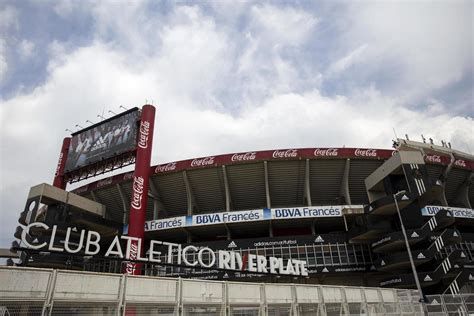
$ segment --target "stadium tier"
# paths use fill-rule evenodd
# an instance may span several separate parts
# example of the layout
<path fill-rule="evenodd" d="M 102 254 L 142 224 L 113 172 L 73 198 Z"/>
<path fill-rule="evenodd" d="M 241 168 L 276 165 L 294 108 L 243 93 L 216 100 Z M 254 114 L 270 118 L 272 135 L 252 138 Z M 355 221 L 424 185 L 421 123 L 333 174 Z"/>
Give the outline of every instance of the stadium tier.
<path fill-rule="evenodd" d="M 142 201 L 140 194 L 147 194 L 145 233 L 144 243 L 147 249 L 159 239 L 157 261 L 145 260 L 137 265 L 142 274 L 149 275 L 228 280 L 415 288 L 415 283 L 398 215 L 398 208 L 405 227 L 421 286 L 426 294 L 471 292 L 474 279 L 474 176 L 474 156 L 445 147 L 398 139 L 394 150 L 351 148 L 312 148 L 260 151 L 212 156 L 168 163 L 150 167 L 149 192 L 140 192 L 140 183 L 133 182 L 133 172 L 119 174 L 84 185 L 70 192 L 43 184 L 32 188 L 15 237 L 21 239 L 23 232 L 30 243 L 53 245 L 57 251 L 37 251 L 14 244 L 12 248 L 20 252 L 20 265 L 121 273 L 124 269 L 122 256 L 104 252 L 117 235 L 127 236 L 131 203 Z M 99 232 L 103 247 L 93 257 L 85 251 L 83 230 Z M 253 260 L 266 260 L 271 257 L 282 259 L 294 265 L 269 261 L 269 268 L 258 266 Z M 32 217 L 47 226 L 24 230 Z M 66 242 L 78 251 L 62 252 Z M 225 251 L 239 254 L 230 259 Z M 198 251 L 204 248 L 216 251 Z"/>

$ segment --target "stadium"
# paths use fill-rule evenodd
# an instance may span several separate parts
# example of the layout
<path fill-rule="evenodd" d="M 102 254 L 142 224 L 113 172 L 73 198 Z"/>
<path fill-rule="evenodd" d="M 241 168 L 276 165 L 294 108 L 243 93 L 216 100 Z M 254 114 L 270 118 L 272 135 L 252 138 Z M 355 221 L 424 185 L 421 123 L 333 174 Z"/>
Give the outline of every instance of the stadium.
<path fill-rule="evenodd" d="M 358 148 L 296 148 L 241 152 L 188 159 L 151 166 L 149 156 L 141 159 L 140 148 L 151 151 L 153 124 L 144 129 L 144 110 L 134 109 L 118 116 L 128 134 L 119 139 L 116 134 L 107 138 L 112 149 L 106 154 L 70 157 L 85 141 L 83 137 L 72 134 L 72 140 L 63 144 L 54 186 L 40 184 L 31 188 L 12 247 L 19 258 L 8 262 L 15 266 L 140 275 L 159 277 L 286 284 L 415 289 L 418 282 L 425 296 L 471 294 L 474 289 L 474 156 L 451 148 L 448 144 L 439 145 L 402 139 L 394 140 L 392 149 Z M 65 190 L 67 182 L 74 183 L 134 163 L 135 171 L 121 173 L 82 185 L 69 192 Z M 85 246 L 94 236 L 88 230 L 101 236 L 96 241 L 97 253 L 91 255 Z M 105 133 L 114 129 L 94 126 L 78 133 Z M 134 209 L 142 209 L 138 221 Z M 137 181 L 139 171 L 146 180 Z M 136 245 L 136 240 L 125 236 L 141 238 Z M 143 232 L 136 234 L 138 225 Z"/>

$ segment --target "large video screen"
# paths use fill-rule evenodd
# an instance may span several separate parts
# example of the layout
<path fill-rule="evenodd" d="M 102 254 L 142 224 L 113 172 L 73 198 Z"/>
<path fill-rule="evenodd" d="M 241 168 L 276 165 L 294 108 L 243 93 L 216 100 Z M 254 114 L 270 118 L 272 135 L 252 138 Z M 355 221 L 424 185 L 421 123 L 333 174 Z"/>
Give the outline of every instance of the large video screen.
<path fill-rule="evenodd" d="M 132 150 L 136 149 L 137 122 L 139 119 L 139 114 L 138 107 L 128 111 L 73 134 L 72 137 L 65 167 L 65 173 L 70 172 L 84 167 L 113 157 Z"/>

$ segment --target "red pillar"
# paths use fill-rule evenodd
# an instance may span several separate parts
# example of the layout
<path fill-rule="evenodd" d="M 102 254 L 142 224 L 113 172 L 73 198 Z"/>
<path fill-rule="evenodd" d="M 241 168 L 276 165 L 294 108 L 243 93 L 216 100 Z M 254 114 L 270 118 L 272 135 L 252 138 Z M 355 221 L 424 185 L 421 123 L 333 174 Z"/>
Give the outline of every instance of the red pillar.
<path fill-rule="evenodd" d="M 53 182 L 53 186 L 63 189 L 67 188 L 66 187 L 66 182 L 64 176 L 64 170 L 70 145 L 71 139 L 70 137 L 67 137 L 63 139 L 63 143 L 61 149 L 57 166 L 54 179 Z"/>
<path fill-rule="evenodd" d="M 132 187 L 131 205 L 130 209 L 128 235 L 142 240 L 141 245 L 141 249 L 138 249 L 138 241 L 131 241 L 130 260 L 136 260 L 139 251 L 143 258 L 144 239 L 144 228 L 146 216 L 146 211 L 148 195 L 150 169 L 153 135 L 155 112 L 155 108 L 151 105 L 144 105 L 142 109 L 139 129 L 138 134 L 136 158 Z M 137 275 L 141 274 L 140 265 L 133 262 L 128 262 L 125 269 L 125 274 L 133 274 Z"/>

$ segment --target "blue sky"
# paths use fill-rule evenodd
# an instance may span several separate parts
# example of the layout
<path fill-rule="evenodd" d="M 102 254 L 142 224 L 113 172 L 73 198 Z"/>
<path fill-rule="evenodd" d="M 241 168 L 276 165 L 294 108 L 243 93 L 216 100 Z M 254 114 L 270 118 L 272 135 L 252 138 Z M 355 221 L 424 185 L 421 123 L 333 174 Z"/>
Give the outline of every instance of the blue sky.
<path fill-rule="evenodd" d="M 455 148 L 472 154 L 474 150 L 473 133 L 473 1 L 335 2 L 331 1 L 269 2 L 229 2 L 113 1 L 0 1 L 0 139 L 2 148 L 0 178 L 1 225 L 0 246 L 8 245 L 30 186 L 52 180 L 60 146 L 66 128 L 74 130 L 75 123 L 86 127 L 86 120 L 98 121 L 98 114 L 112 115 L 107 111 L 119 112 L 119 105 L 138 106 L 151 100 L 158 106 L 152 164 L 219 153 L 275 148 L 341 146 L 390 148 L 394 127 L 398 136 L 409 134 L 412 139 L 421 139 L 420 133 L 439 141 L 450 141 Z"/>

